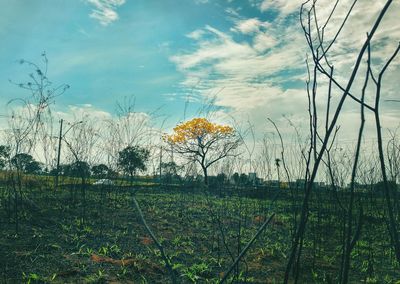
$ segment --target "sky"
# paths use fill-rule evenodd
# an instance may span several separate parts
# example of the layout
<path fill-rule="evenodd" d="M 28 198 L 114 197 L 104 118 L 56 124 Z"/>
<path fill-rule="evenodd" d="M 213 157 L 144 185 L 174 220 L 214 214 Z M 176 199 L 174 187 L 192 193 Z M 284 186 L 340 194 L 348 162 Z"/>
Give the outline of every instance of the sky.
<path fill-rule="evenodd" d="M 7 116 L 14 105 L 9 103 L 11 99 L 28 97 L 29 93 L 8 81 L 27 82 L 32 69 L 17 62 L 22 59 L 41 64 L 41 54 L 45 51 L 49 61 L 48 76 L 54 85 L 67 84 L 71 87 L 56 99 L 52 109 L 55 116 L 69 120 L 77 119 L 84 114 L 100 119 L 113 118 L 116 114 L 116 103 L 135 96 L 135 112 L 155 112 L 168 120 L 165 126 L 168 130 L 178 122 L 197 116 L 204 105 L 212 101 L 217 108 L 215 120 L 224 123 L 252 124 L 258 135 L 275 131 L 266 118 L 272 118 L 284 132 L 294 131 L 288 124 L 288 119 L 306 133 L 308 124 L 306 83 L 307 73 L 305 61 L 309 52 L 299 21 L 299 10 L 302 1 L 294 0 L 72 0 L 54 0 L 16 1 L 0 0 L 0 126 L 5 129 Z M 356 4 L 349 20 L 331 51 L 330 56 L 339 82 L 345 83 L 354 65 L 356 55 L 379 12 L 386 1 L 380 0 L 362 0 Z M 372 47 L 373 70 L 378 73 L 386 59 L 390 57 L 400 40 L 400 1 L 395 0 L 375 36 Z M 399 126 L 400 104 L 392 101 L 399 98 L 400 55 L 392 63 L 385 76 L 381 109 L 383 128 L 392 130 Z M 359 105 L 348 100 L 339 121 L 343 140 L 353 141 L 359 121 Z M 326 39 L 333 38 L 352 1 L 341 1 L 326 30 Z M 333 1 L 318 1 L 317 12 L 321 21 L 327 18 Z M 323 112 L 326 102 L 326 81 L 321 80 L 319 86 L 318 106 Z M 359 97 L 363 80 L 361 74 L 355 83 L 352 92 Z M 341 94 L 340 90 L 333 90 L 333 103 Z M 368 92 L 367 101 L 373 99 L 373 88 Z M 367 132 L 373 133 L 372 125 L 367 124 Z"/>

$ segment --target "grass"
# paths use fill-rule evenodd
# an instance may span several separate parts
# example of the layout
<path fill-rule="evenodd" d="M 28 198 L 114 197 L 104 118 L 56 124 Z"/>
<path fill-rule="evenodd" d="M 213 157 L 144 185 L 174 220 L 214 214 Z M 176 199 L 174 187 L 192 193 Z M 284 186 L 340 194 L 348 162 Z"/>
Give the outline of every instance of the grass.
<path fill-rule="evenodd" d="M 58 191 L 35 188 L 26 190 L 26 195 L 41 209 L 32 213 L 25 207 L 19 212 L 20 232 L 16 236 L 13 215 L 6 215 L 6 198 L 2 199 L 0 211 L 1 222 L 0 241 L 0 281 L 7 283 L 30 282 L 69 283 L 73 282 L 102 283 L 169 283 L 169 277 L 155 245 L 144 229 L 132 204 L 131 189 L 124 187 L 104 187 L 88 186 L 84 200 L 81 187 L 67 186 Z M 277 215 L 242 261 L 235 279 L 236 283 L 281 283 L 290 247 L 293 210 L 299 206 L 300 200 L 293 205 L 288 194 L 284 193 L 272 204 L 273 192 L 266 191 L 257 198 L 241 197 L 237 195 L 211 195 L 208 200 L 200 190 L 189 190 L 183 187 L 166 190 L 158 188 L 138 188 L 136 196 L 150 226 L 164 247 L 183 283 L 217 283 L 238 253 L 251 238 L 265 219 L 273 211 Z M 323 283 L 336 278 L 340 261 L 340 215 L 332 203 L 315 199 L 312 207 L 302 263 L 302 283 Z M 352 254 L 351 283 L 397 283 L 400 278 L 399 266 L 395 263 L 388 236 L 382 235 L 385 228 L 384 223 L 372 218 L 366 220 L 365 231 Z M 213 216 L 219 216 L 226 243 L 224 246 L 218 223 Z M 2 188 L 2 197 L 7 189 Z"/>

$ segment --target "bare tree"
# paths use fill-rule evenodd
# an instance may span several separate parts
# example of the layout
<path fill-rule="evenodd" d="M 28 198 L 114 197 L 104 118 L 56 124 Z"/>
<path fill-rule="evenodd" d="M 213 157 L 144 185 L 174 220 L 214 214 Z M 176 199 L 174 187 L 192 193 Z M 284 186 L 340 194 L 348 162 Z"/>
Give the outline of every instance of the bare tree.
<path fill-rule="evenodd" d="M 42 64 L 37 64 L 23 59 L 18 62 L 23 65 L 27 65 L 32 71 L 27 82 L 15 82 L 11 80 L 9 81 L 22 89 L 28 91 L 28 96 L 11 100 L 8 104 L 11 110 L 9 118 L 9 132 L 8 132 L 12 155 L 13 156 L 23 153 L 31 153 L 36 151 L 37 142 L 48 137 L 47 126 L 52 120 L 50 106 L 54 101 L 56 97 L 61 95 L 70 87 L 65 84 L 55 85 L 48 79 L 48 60 L 46 54 L 42 53 Z M 11 171 L 11 179 L 14 190 L 14 207 L 16 227 L 16 233 L 18 233 L 18 201 L 23 198 L 22 189 L 22 173 L 17 166 L 15 174 Z"/>
<path fill-rule="evenodd" d="M 304 242 L 304 236 L 309 214 L 309 201 L 313 188 L 315 179 L 319 170 L 320 164 L 325 154 L 337 126 L 339 117 L 342 111 L 346 101 L 349 98 L 375 113 L 376 117 L 379 117 L 378 109 L 379 99 L 379 90 L 376 97 L 377 102 L 374 108 L 350 92 L 352 88 L 366 52 L 372 41 L 376 32 L 389 8 L 392 3 L 391 0 L 387 1 L 380 12 L 359 51 L 352 69 L 347 81 L 344 85 L 340 84 L 336 78 L 333 64 L 331 63 L 330 52 L 348 19 L 357 0 L 355 0 L 344 17 L 341 23 L 337 26 L 337 30 L 328 41 L 325 36 L 325 31 L 337 7 L 338 1 L 335 4 L 327 17 L 322 24 L 317 14 L 317 1 L 307 1 L 301 6 L 300 19 L 304 34 L 312 56 L 313 67 L 307 82 L 307 86 L 309 102 L 310 132 L 310 142 L 309 153 L 307 161 L 307 172 L 304 186 L 305 192 L 300 219 L 293 240 L 292 247 L 285 273 L 284 283 L 288 283 L 291 270 L 294 270 L 294 282 L 298 283 L 302 250 Z M 325 135 L 319 134 L 318 120 L 317 95 L 318 97 L 317 83 L 319 78 L 318 74 L 324 76 L 329 79 L 328 101 L 325 114 L 326 118 Z M 397 232 L 394 221 L 390 213 L 392 204 L 388 201 L 388 206 L 392 240 L 395 245 L 396 255 L 399 247 Z M 331 91 L 331 85 L 333 85 L 342 92 L 337 104 L 333 110 L 330 103 Z M 377 85 L 380 86 L 382 76 L 378 76 Z M 397 50 L 389 61 L 387 65 L 397 53 Z M 380 127 L 378 127 L 378 140 L 379 136 Z M 382 171 L 384 176 L 384 166 L 382 166 Z M 377 126 L 379 126 L 379 119 L 377 119 Z M 329 115 L 332 109 L 333 115 Z"/>

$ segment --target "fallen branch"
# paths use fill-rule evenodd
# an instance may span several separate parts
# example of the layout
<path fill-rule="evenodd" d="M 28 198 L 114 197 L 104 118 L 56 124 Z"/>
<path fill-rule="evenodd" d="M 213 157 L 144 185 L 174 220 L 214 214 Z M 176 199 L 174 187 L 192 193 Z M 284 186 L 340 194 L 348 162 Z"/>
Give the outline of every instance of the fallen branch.
<path fill-rule="evenodd" d="M 159 250 L 161 254 L 161 256 L 165 262 L 165 265 L 169 273 L 173 284 L 178 283 L 175 272 L 172 268 L 170 260 L 166 254 L 165 254 L 163 246 L 161 244 L 155 236 L 154 234 L 148 225 L 146 221 L 139 205 L 134 195 L 133 196 L 133 202 L 139 214 L 139 216 L 148 233 L 149 234 Z"/>
<path fill-rule="evenodd" d="M 266 227 L 271 221 L 275 215 L 275 213 L 273 213 L 261 226 L 253 237 L 248 243 L 230 267 L 226 273 L 224 273 L 224 276 L 219 283 L 221 284 L 225 282 L 230 274 L 236 266 L 237 264 L 246 253 L 251 246 L 262 232 L 263 232 Z"/>

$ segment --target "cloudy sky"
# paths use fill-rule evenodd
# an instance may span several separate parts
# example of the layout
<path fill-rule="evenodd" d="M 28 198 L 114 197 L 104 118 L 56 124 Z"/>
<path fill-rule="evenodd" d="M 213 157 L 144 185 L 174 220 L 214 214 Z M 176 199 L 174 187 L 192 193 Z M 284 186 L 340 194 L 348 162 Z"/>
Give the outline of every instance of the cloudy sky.
<path fill-rule="evenodd" d="M 0 124 L 4 125 L 7 103 L 14 98 L 27 97 L 27 93 L 8 81 L 27 82 L 30 69 L 17 63 L 19 59 L 40 63 L 42 51 L 46 52 L 49 62 L 48 78 L 55 84 L 66 83 L 72 87 L 57 99 L 53 109 L 58 116 L 70 117 L 85 113 L 100 117 L 112 117 L 115 113 L 115 103 L 133 95 L 136 97 L 136 111 L 149 112 L 158 109 L 159 114 L 167 116 L 170 126 L 181 120 L 195 116 L 204 103 L 215 97 L 215 104 L 220 107 L 219 120 L 225 113 L 243 121 L 249 120 L 259 133 L 273 131 L 266 121 L 268 116 L 284 127 L 287 117 L 300 127 L 307 128 L 307 97 L 305 89 L 307 48 L 299 22 L 299 8 L 302 1 L 293 0 L 56 0 L 14 1 L 0 0 L 0 97 Z M 381 0 L 361 0 L 356 4 L 349 20 L 330 55 L 339 82 L 345 84 L 355 62 L 355 57 L 380 10 L 387 1 Z M 375 71 L 379 72 L 382 65 L 395 49 L 400 39 L 400 1 L 395 0 L 376 35 L 372 49 Z M 394 60 L 385 77 L 382 107 L 384 128 L 394 128 L 399 125 L 400 104 L 389 100 L 399 99 L 400 56 Z M 359 106 L 349 101 L 340 120 L 344 133 L 353 133 L 358 119 Z M 353 1 L 340 1 L 336 13 L 332 16 L 331 23 L 326 29 L 327 42 L 333 36 L 345 14 Z M 322 0 L 317 11 L 322 23 L 328 16 L 332 1 Z M 325 82 L 321 81 L 318 103 L 322 110 L 326 101 Z M 361 76 L 351 92 L 358 97 L 363 80 Z M 342 94 L 336 89 L 333 94 L 334 99 Z M 373 100 L 372 88 L 366 100 Z"/>

